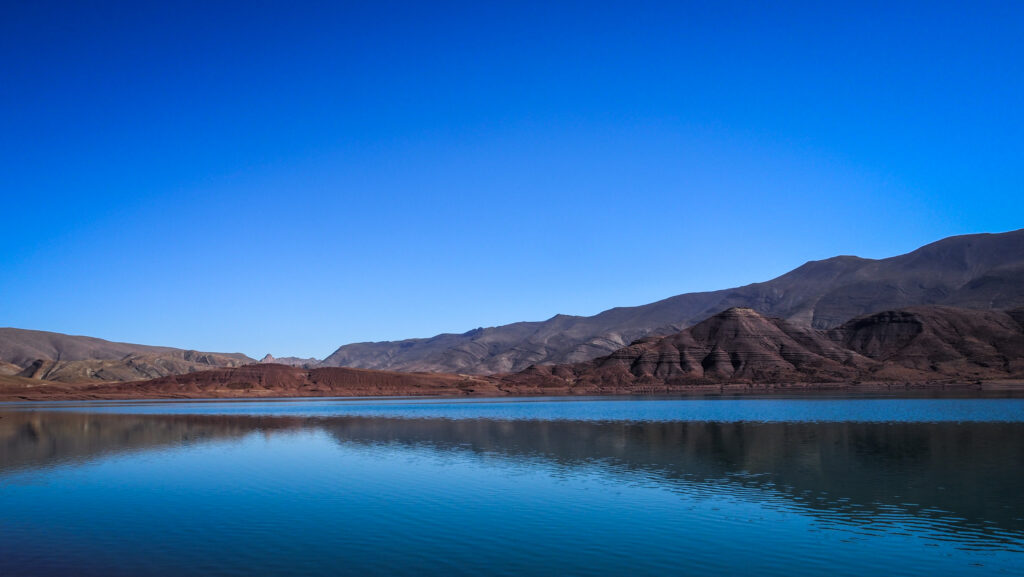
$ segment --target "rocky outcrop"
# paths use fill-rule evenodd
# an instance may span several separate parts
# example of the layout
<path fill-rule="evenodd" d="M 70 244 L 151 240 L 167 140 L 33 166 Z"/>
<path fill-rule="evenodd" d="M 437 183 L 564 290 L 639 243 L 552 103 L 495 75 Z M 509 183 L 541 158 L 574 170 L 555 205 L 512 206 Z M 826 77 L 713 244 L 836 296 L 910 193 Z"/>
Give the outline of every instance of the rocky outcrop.
<path fill-rule="evenodd" d="M 982 311 L 944 307 L 911 307 L 857 318 L 827 333 L 832 340 L 853 351 L 883 363 L 884 367 L 875 371 L 875 376 L 881 376 L 898 368 L 962 379 L 985 379 L 1007 376 L 1024 375 L 1024 328 L 1018 319 L 1021 311 Z"/>
<path fill-rule="evenodd" d="M 318 359 L 313 358 L 286 357 L 276 358 L 271 354 L 267 353 L 259 362 L 262 364 L 280 364 L 305 368 L 315 368 L 319 363 Z"/>
<path fill-rule="evenodd" d="M 22 372 L 23 368 L 17 365 L 10 363 L 4 362 L 0 362 L 0 375 L 16 375 L 21 372 Z"/>
<path fill-rule="evenodd" d="M 679 333 L 670 336 L 642 339 L 609 355 L 582 363 L 534 366 L 518 373 L 500 376 L 503 387 L 560 387 L 592 393 L 658 389 L 668 391 L 709 384 L 788 385 L 804 383 L 854 385 L 865 382 L 885 383 L 898 382 L 970 382 L 1001 379 L 1024 379 L 1024 329 L 1015 318 L 1016 313 L 936 307 L 916 307 L 861 316 L 829 331 L 816 330 L 783 319 L 769 318 L 749 308 L 731 308 Z"/>

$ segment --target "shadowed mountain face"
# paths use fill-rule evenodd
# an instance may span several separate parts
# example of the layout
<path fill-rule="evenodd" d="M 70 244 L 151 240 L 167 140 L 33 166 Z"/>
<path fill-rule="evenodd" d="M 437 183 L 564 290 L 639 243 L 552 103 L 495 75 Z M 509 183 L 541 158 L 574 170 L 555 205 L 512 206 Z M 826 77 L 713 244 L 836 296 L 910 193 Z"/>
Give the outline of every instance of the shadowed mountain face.
<path fill-rule="evenodd" d="M 960 378 L 1024 377 L 1024 308 L 1007 311 L 984 311 L 943 307 L 912 307 L 857 318 L 827 333 L 828 337 L 842 346 L 886 365 L 875 374 L 881 375 L 897 366 L 907 370 L 935 373 Z"/>
<path fill-rule="evenodd" d="M 1019 481 L 1024 465 L 1024 425 L 1017 423 L 800 423 L 516 421 L 345 417 L 320 418 L 210 415 L 138 415 L 67 412 L 0 412 L 0 478 L 21 471 L 96 461 L 117 454 L 192 447 L 207 442 L 237 441 L 254 434 L 266 436 L 298 430 L 324 431 L 341 445 L 480 456 L 484 460 L 504 459 L 525 466 L 555 466 L 569 473 L 580 471 L 634 479 L 678 491 L 763 491 L 766 499 L 781 499 L 836 523 L 877 524 L 895 511 L 940 520 L 952 538 L 994 527 L 1013 535 L 1024 535 Z"/>
<path fill-rule="evenodd" d="M 766 317 L 751 309 L 733 307 L 675 335 L 645 338 L 604 357 L 576 364 L 535 366 L 516 374 L 502 376 L 503 387 L 567 387 L 592 393 L 627 391 L 670 392 L 675 388 L 720 383 L 762 385 L 767 384 L 889 382 L 967 381 L 1024 378 L 1024 328 L 1019 321 L 1023 309 L 1005 312 L 935 307 L 916 307 L 862 316 L 826 332 L 781 319 Z"/>
<path fill-rule="evenodd" d="M 942 305 L 980 309 L 1005 309 L 1024 306 L 1024 229 L 1008 233 L 971 235 L 947 238 L 901 256 L 878 260 L 846 256 L 810 262 L 774 280 L 721 291 L 684 294 L 643 306 L 614 308 L 591 317 L 557 316 L 542 322 L 525 322 L 421 339 L 344 345 L 323 361 L 320 366 L 345 366 L 389 370 L 451 372 L 482 374 L 519 371 L 533 364 L 572 363 L 606 355 L 642 337 L 672 334 L 731 307 L 745 307 L 812 328 L 829 330 L 858 315 L 917 305 Z"/>
<path fill-rule="evenodd" d="M 24 378 L 67 383 L 97 381 L 131 381 L 191 372 L 219 367 L 233 367 L 255 362 L 241 353 L 211 353 L 163 347 L 114 342 L 88 337 L 10 328 L 0 328 L 0 359 L 6 367 L 17 367 L 19 372 L 5 371 Z"/>

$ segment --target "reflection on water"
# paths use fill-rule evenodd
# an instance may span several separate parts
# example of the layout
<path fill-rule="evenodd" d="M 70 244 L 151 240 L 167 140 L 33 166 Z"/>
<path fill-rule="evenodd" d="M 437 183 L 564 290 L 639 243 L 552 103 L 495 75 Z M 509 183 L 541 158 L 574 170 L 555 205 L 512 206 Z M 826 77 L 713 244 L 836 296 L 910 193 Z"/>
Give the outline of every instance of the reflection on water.
<path fill-rule="evenodd" d="M 550 397 L 522 399 L 429 399 L 407 398 L 374 399 L 310 398 L 268 401 L 232 400 L 55 403 L 48 406 L 53 410 L 133 414 L 207 414 L 311 417 L 364 416 L 416 418 L 662 422 L 674 421 L 761 422 L 1013 422 L 1024 420 L 1024 399 L 1014 398 L 865 398 L 859 397 L 670 399 L 660 400 L 624 400 L 616 398 Z"/>
<path fill-rule="evenodd" d="M 724 574 L 752 570 L 764 574 L 862 573 L 874 569 L 889 573 L 1010 571 L 1024 563 L 1024 422 L 781 422 L 517 420 L 207 414 L 128 414 L 85 412 L 0 411 L 0 574 L 56 574 L 69 567 L 93 574 L 203 570 L 244 574 L 266 568 L 301 574 L 337 574 L 343 558 L 346 573 L 391 572 L 418 566 L 418 572 L 565 572 L 585 574 L 662 573 L 686 559 L 691 574 Z M 159 519 L 166 529 L 133 527 L 134 532 L 153 532 L 165 556 L 128 551 L 126 531 L 138 518 Z M 252 543 L 274 544 L 274 554 L 249 550 Z M 360 527 L 337 526 L 345 519 L 359 519 Z M 191 507 L 196 515 L 181 517 L 179 507 Z M 367 551 L 393 551 L 382 558 Z M 479 541 L 480 530 L 494 538 Z"/>

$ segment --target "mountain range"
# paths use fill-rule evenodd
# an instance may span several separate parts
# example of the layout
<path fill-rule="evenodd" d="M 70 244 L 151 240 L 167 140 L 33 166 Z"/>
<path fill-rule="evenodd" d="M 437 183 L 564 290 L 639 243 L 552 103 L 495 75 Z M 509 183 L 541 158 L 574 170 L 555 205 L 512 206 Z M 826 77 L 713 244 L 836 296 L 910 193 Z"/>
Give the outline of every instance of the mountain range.
<path fill-rule="evenodd" d="M 922 386 L 960 387 L 1024 380 L 1024 307 L 1007 311 L 985 311 L 925 305 L 860 316 L 832 329 L 816 329 L 783 319 L 767 317 L 749 308 L 730 308 L 678 333 L 660 337 L 647 337 L 597 359 L 570 364 L 534 365 L 520 372 L 482 376 L 441 373 L 415 373 L 332 367 L 308 368 L 270 363 L 199 371 L 136 382 L 33 389 L 15 382 L 0 388 L 0 395 L 28 399 L 37 394 L 78 398 L 458 395 L 675 394 L 714 388 L 721 391 L 747 392 L 801 389 L 873 390 Z"/>
<path fill-rule="evenodd" d="M 1003 378 L 1016 373 L 1014 330 L 1024 303 L 1024 229 L 1000 234 L 979 234 L 946 238 L 901 256 L 878 260 L 844 256 L 810 262 L 773 280 L 720 291 L 683 294 L 643 306 L 614 308 L 590 317 L 558 315 L 544 322 L 525 322 L 421 339 L 344 345 L 325 359 L 265 356 L 260 362 L 267 366 L 287 365 L 298 372 L 339 367 L 385 371 L 499 376 L 498 380 L 461 377 L 460 385 L 474 390 L 484 381 L 522 388 L 544 383 L 592 383 L 596 386 L 658 386 L 675 382 L 884 380 L 977 379 Z M 16 388 L 47 383 L 137 382 L 216 369 L 232 369 L 256 362 L 242 353 L 217 353 L 114 342 L 88 337 L 2 327 L 0 331 L 0 380 Z M 972 340 L 955 341 L 954 334 L 973 334 Z M 379 383 L 407 382 L 388 375 Z M 735 342 L 721 336 L 746 334 Z"/>
<path fill-rule="evenodd" d="M 242 353 L 212 353 L 166 347 L 113 342 L 91 337 L 13 328 L 0 328 L 0 375 L 55 382 L 134 381 L 215 368 L 240 366 L 256 362 Z"/>
<path fill-rule="evenodd" d="M 319 364 L 388 370 L 485 374 L 520 371 L 531 365 L 581 362 L 610 353 L 642 337 L 670 335 L 731 307 L 744 307 L 806 327 L 820 329 L 833 328 L 858 315 L 917 305 L 939 305 L 992 310 L 1024 306 L 1024 229 L 1000 234 L 976 234 L 946 238 L 903 255 L 879 260 L 842 256 L 811 262 L 770 281 L 711 292 L 687 293 L 642 306 L 614 308 L 590 317 L 559 315 L 542 322 L 524 322 L 420 339 L 343 345 Z M 721 266 L 730 266 L 726 258 Z"/>
<path fill-rule="evenodd" d="M 500 376 L 501 387 L 556 387 L 589 393 L 620 392 L 667 392 L 695 386 L 725 384 L 750 386 L 807 384 L 920 383 L 938 382 L 961 383 L 1024 378 L 1024 308 L 1007 311 L 983 311 L 936 306 L 926 306 L 886 311 L 858 317 L 830 330 L 816 329 L 783 319 L 767 317 L 749 308 L 730 308 L 678 333 L 662 337 L 648 337 L 597 359 L 569 364 L 533 366 L 521 372 Z"/>

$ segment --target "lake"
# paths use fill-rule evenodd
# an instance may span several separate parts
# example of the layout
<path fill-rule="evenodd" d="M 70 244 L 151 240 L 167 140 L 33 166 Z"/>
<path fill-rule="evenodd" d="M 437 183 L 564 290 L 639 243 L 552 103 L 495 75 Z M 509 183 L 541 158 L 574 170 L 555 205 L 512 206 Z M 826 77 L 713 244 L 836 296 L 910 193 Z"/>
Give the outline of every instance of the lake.
<path fill-rule="evenodd" d="M 0 575 L 525 575 L 1024 575 L 1024 399 L 885 398 L 549 399 L 300 399 L 265 401 L 177 401 L 0 403 Z"/>

